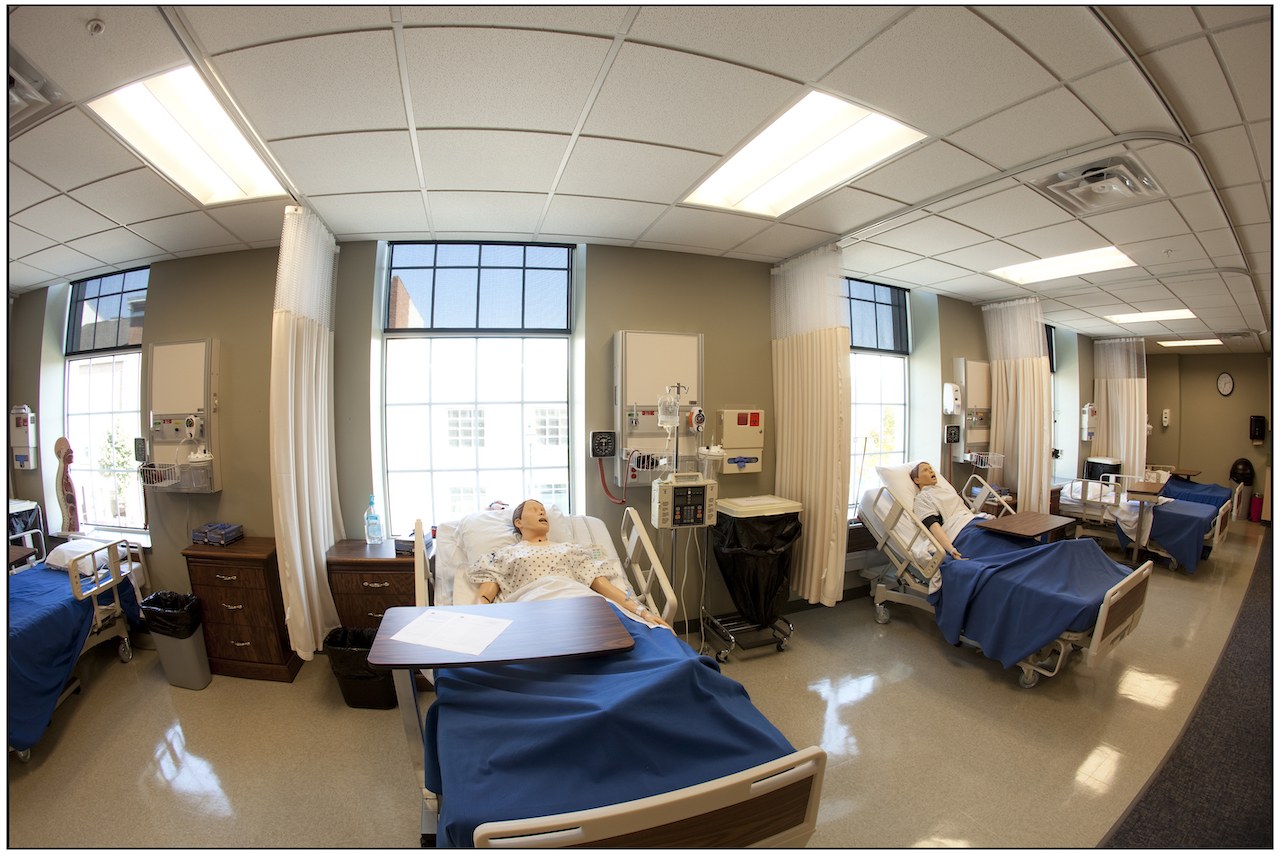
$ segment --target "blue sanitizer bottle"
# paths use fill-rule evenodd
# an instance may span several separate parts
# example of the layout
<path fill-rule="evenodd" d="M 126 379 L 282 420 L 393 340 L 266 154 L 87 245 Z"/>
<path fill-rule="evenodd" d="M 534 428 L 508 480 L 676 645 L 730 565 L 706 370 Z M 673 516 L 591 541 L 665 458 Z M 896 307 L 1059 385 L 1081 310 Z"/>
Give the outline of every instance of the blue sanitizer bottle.
<path fill-rule="evenodd" d="M 369 505 L 364 514 L 364 519 L 366 543 L 370 545 L 381 544 L 384 540 L 382 523 L 375 507 L 374 496 L 370 495 Z"/>

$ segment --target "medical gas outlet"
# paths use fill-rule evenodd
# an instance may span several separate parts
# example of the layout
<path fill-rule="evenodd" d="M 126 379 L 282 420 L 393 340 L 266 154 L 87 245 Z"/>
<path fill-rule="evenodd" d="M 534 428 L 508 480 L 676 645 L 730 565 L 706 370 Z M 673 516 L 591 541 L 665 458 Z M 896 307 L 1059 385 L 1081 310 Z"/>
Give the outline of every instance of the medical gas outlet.
<path fill-rule="evenodd" d="M 763 449 L 764 445 L 763 430 L 764 410 L 720 410 L 717 414 L 717 431 L 725 454 L 720 471 L 725 474 L 760 472 L 762 468 Z"/>
<path fill-rule="evenodd" d="M 699 472 L 687 473 L 674 473 L 667 478 L 653 483 L 652 490 L 651 522 L 655 529 L 669 529 L 685 527 L 703 527 L 716 524 L 717 481 L 705 479 Z"/>

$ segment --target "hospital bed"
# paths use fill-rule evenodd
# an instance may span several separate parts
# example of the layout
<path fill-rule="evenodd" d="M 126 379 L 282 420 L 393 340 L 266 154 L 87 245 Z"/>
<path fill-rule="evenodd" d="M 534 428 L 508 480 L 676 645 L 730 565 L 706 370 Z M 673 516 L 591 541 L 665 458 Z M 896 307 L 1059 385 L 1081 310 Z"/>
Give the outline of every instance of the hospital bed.
<path fill-rule="evenodd" d="M 29 761 L 31 749 L 44 733 L 56 708 L 81 686 L 73 671 L 81 655 L 103 642 L 119 638 L 118 656 L 125 663 L 134 656 L 128 634 L 128 622 L 140 623 L 140 589 L 145 580 L 145 563 L 140 547 L 122 540 L 107 542 L 75 540 L 50 552 L 45 562 L 9 575 L 7 668 L 8 746 L 23 762 Z"/>
<path fill-rule="evenodd" d="M 1231 501 L 1216 505 L 1168 497 L 1162 488 L 1160 496 L 1149 502 L 1130 501 L 1130 494 L 1124 489 L 1125 481 L 1133 479 L 1113 474 L 1103 474 L 1101 480 L 1073 479 L 1060 493 L 1060 514 L 1079 520 L 1075 536 L 1094 536 L 1116 541 L 1123 549 L 1133 544 L 1135 551 L 1142 548 L 1169 559 L 1171 568 L 1182 566 L 1194 574 L 1203 553 L 1217 547 L 1227 534 L 1231 516 Z"/>
<path fill-rule="evenodd" d="M 1019 684 L 1028 689 L 1036 685 L 1041 675 L 1052 677 L 1062 671 L 1073 651 L 1080 650 L 1086 667 L 1096 668 L 1138 624 L 1143 611 L 1152 564 L 1149 560 L 1133 572 L 1111 560 L 1093 541 L 1067 540 L 1046 544 L 1014 539 L 980 529 L 972 521 L 953 541 L 965 559 L 950 559 L 911 508 L 915 488 L 908 475 L 912 464 L 876 468 L 883 485 L 868 490 L 862 497 L 857 515 L 890 562 L 877 571 L 864 571 L 873 581 L 876 622 L 889 622 L 888 602 L 906 604 L 932 614 L 948 641 L 973 646 L 1010 668 L 1016 664 L 1021 670 Z"/>
<path fill-rule="evenodd" d="M 1247 510 L 1243 505 L 1243 497 L 1244 483 L 1237 483 L 1233 489 L 1216 484 L 1208 484 L 1196 483 L 1182 477 L 1173 476 L 1174 467 L 1162 465 L 1148 465 L 1144 473 L 1145 480 L 1163 483 L 1162 496 L 1182 500 L 1201 503 L 1218 508 L 1225 506 L 1230 508 L 1230 521 L 1247 516 Z"/>
<path fill-rule="evenodd" d="M 796 751 L 750 702 L 745 691 L 666 628 L 653 628 L 619 616 L 635 644 L 631 651 L 591 657 L 435 670 L 436 697 L 423 721 L 411 672 L 395 670 L 397 697 L 423 788 L 423 843 L 485 847 L 802 846 L 815 829 L 826 755 L 819 747 Z M 414 529 L 418 605 L 471 604 L 475 595 L 464 571 L 475 559 L 517 539 L 510 525 L 510 511 L 480 513 L 437 526 L 434 560 L 428 561 L 420 523 Z M 607 526 L 594 517 L 566 517 L 549 508 L 550 540 L 599 545 L 606 559 L 618 560 L 634 595 L 669 622 L 675 616 L 677 600 L 637 512 L 627 508 L 620 535 L 626 551 L 619 559 Z"/>

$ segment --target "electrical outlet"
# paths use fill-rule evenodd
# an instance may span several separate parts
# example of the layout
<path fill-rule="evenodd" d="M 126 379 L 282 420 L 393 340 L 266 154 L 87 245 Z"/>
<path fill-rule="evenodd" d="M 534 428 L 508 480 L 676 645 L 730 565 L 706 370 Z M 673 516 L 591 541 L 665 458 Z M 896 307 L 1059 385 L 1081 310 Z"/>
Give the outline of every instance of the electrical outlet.
<path fill-rule="evenodd" d="M 946 425 L 944 441 L 948 444 L 954 444 L 960 442 L 960 429 L 958 425 Z"/>

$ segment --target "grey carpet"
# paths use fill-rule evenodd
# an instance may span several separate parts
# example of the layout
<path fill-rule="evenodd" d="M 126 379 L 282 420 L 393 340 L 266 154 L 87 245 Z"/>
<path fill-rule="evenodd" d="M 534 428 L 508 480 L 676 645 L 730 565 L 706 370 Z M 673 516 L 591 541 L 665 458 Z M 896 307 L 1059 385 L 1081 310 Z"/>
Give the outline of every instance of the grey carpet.
<path fill-rule="evenodd" d="M 1181 738 L 1147 788 L 1100 848 L 1180 848 L 1273 847 L 1273 679 L 1272 530 L 1266 529 L 1260 554 L 1236 621 L 1217 666 Z"/>

